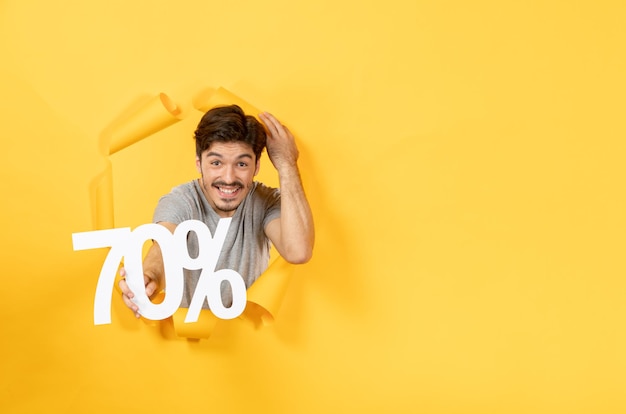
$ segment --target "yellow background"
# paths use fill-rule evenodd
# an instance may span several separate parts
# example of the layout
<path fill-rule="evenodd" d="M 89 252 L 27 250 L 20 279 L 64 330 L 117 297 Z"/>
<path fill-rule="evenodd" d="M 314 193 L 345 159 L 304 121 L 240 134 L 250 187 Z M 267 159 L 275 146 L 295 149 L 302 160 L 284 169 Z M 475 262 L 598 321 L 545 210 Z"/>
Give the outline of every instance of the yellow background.
<path fill-rule="evenodd" d="M 621 1 L 311 1 L 269 0 L 264 2 L 117 0 L 69 1 L 1 0 L 0 5 L 0 127 L 2 285 L 0 292 L 0 411 L 4 413 L 62 412 L 155 413 L 180 411 L 298 413 L 350 412 L 495 413 L 622 413 L 626 411 L 626 284 L 624 280 L 625 214 L 626 4 Z M 143 224 L 135 218 L 149 216 L 157 200 L 140 195 L 167 191 L 176 174 L 193 177 L 193 151 L 163 157 L 150 143 L 175 139 L 188 146 L 195 121 L 190 102 L 201 89 L 222 86 L 258 107 L 274 113 L 296 133 L 300 144 L 302 173 L 316 220 L 317 242 L 313 261 L 297 268 L 275 324 L 258 330 L 241 320 L 221 325 L 208 341 L 176 340 L 166 326 L 158 328 L 133 319 L 115 295 L 112 325 L 93 326 L 93 293 L 105 251 L 72 252 L 71 233 L 94 229 L 89 187 L 106 165 L 99 147 L 103 131 L 136 102 L 164 91 L 183 106 L 187 118 L 134 148 L 135 162 L 122 152 L 116 163 L 134 162 L 126 182 L 115 172 L 116 193 L 134 194 L 139 201 L 116 200 L 117 226 Z"/>

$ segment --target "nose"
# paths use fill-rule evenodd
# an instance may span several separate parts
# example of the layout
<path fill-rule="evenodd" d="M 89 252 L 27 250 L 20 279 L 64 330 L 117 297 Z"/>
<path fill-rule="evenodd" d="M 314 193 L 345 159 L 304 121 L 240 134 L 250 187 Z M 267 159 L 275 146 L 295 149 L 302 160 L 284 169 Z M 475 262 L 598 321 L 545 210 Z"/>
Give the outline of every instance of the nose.
<path fill-rule="evenodd" d="M 235 174 L 234 167 L 229 165 L 225 167 L 223 171 L 223 178 L 225 182 L 229 184 L 233 182 L 234 182 Z"/>

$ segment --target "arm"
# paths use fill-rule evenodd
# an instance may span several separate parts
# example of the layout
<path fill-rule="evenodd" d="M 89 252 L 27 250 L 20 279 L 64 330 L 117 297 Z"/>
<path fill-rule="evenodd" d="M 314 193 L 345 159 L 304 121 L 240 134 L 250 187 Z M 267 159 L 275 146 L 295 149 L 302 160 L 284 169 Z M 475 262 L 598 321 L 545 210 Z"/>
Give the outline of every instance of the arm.
<path fill-rule="evenodd" d="M 163 260 L 160 247 L 157 242 L 153 242 L 153 244 L 150 248 L 143 261 L 144 282 L 146 295 L 151 298 L 153 294 L 160 292 L 164 287 L 164 269 Z M 122 298 L 126 306 L 130 308 L 138 319 L 140 316 L 137 305 L 131 300 L 134 296 L 133 292 L 129 288 L 125 280 L 126 270 L 122 267 L 119 273 L 122 278 L 118 284 L 122 292 Z M 173 233 L 176 229 L 176 225 L 172 223 L 160 222 L 160 224 L 164 226 Z"/>
<path fill-rule="evenodd" d="M 311 259 L 314 242 L 314 227 L 312 213 L 304 191 L 297 163 L 299 153 L 293 136 L 290 131 L 269 113 L 263 113 L 259 115 L 268 130 L 267 147 L 269 158 L 278 172 L 281 192 L 281 216 L 266 225 L 265 232 L 280 254 L 285 260 L 291 263 L 306 263 Z"/>

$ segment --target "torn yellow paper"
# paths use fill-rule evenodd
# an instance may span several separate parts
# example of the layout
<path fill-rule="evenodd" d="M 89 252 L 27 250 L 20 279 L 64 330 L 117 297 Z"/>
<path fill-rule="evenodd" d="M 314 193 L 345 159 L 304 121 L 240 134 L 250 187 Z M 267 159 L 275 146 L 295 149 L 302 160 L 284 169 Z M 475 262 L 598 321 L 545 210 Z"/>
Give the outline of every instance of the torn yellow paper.
<path fill-rule="evenodd" d="M 192 323 L 185 323 L 185 319 L 188 309 L 184 308 L 179 308 L 172 316 L 172 320 L 175 332 L 178 337 L 187 338 L 204 339 L 209 338 L 216 324 L 219 320 L 210 310 L 206 309 L 201 310 L 197 321 Z"/>
<path fill-rule="evenodd" d="M 96 206 L 96 221 L 98 229 L 113 228 L 115 219 L 112 164 L 110 156 L 179 121 L 180 109 L 162 92 L 121 122 L 113 124 L 103 134 L 103 148 L 107 157 L 107 167 L 94 183 Z M 252 321 L 257 325 L 267 325 L 273 322 L 276 314 L 280 307 L 290 280 L 292 265 L 288 264 L 281 256 L 273 260 L 268 268 L 247 291 L 247 303 L 242 318 Z M 209 309 L 201 310 L 198 321 L 193 323 L 184 323 L 188 309 L 180 308 L 172 315 L 171 319 L 176 336 L 186 338 L 209 338 L 219 320 Z M 246 114 L 256 116 L 261 112 L 252 105 L 224 88 L 207 90 L 202 94 L 198 94 L 192 103 L 194 107 L 204 113 L 215 106 L 237 104 Z M 143 318 L 148 325 L 157 326 L 161 321 L 149 321 Z M 153 298 L 152 302 L 158 302 L 158 298 Z"/>
<path fill-rule="evenodd" d="M 112 164 L 109 156 L 179 121 L 181 112 L 180 108 L 164 93 L 160 93 L 149 100 L 131 115 L 112 125 L 103 132 L 100 141 L 101 149 L 107 158 L 105 170 L 95 178 L 91 185 L 92 200 L 94 205 L 93 212 L 95 229 L 106 229 L 114 227 L 114 212 L 113 179 Z"/>
<path fill-rule="evenodd" d="M 281 257 L 277 257 L 268 268 L 247 291 L 247 305 L 241 317 L 254 323 L 257 327 L 261 325 L 266 326 L 272 323 L 281 305 L 291 278 L 293 266 Z M 185 323 L 185 319 L 188 309 L 184 308 L 179 308 L 172 317 L 174 331 L 178 337 L 202 339 L 209 338 L 219 320 L 209 309 L 202 309 L 197 322 L 191 323 Z"/>
<path fill-rule="evenodd" d="M 271 264 L 268 268 L 254 283 L 247 291 L 247 296 L 248 304 L 244 312 L 244 317 L 253 321 L 260 321 L 264 325 L 271 324 L 282 303 L 284 297 L 290 281 L 293 269 L 293 265 L 289 263 L 283 258 L 279 256 Z"/>
<path fill-rule="evenodd" d="M 245 114 L 254 116 L 256 117 L 261 111 L 246 101 L 226 89 L 220 86 L 217 90 L 207 90 L 195 97 L 193 101 L 193 105 L 198 111 L 205 112 L 216 106 L 229 105 L 236 104 L 243 110 Z"/>
<path fill-rule="evenodd" d="M 113 154 L 179 121 L 181 112 L 180 108 L 164 93 L 160 93 L 159 95 L 152 98 L 130 116 L 113 125 L 111 129 L 109 138 L 108 155 Z"/>
<path fill-rule="evenodd" d="M 94 218 L 95 225 L 95 229 L 99 230 L 113 228 L 114 226 L 114 213 L 112 173 L 112 165 L 110 160 L 106 160 L 107 164 L 103 172 L 98 175 L 92 182 L 90 188 L 91 195 L 93 202 L 92 214 Z"/>

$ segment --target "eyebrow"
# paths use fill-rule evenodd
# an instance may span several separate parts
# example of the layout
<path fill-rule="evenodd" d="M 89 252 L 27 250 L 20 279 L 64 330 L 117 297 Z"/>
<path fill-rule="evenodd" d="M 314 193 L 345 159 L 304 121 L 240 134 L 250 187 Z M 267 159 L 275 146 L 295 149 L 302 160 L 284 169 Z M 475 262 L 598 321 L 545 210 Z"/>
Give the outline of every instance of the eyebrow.
<path fill-rule="evenodd" d="M 222 154 L 214 152 L 208 152 L 206 156 L 208 157 L 213 156 L 220 157 L 218 158 L 223 158 Z M 247 158 L 252 159 L 253 159 L 252 155 L 248 154 L 249 153 L 245 153 L 238 156 L 237 155 L 237 159 Z"/>

